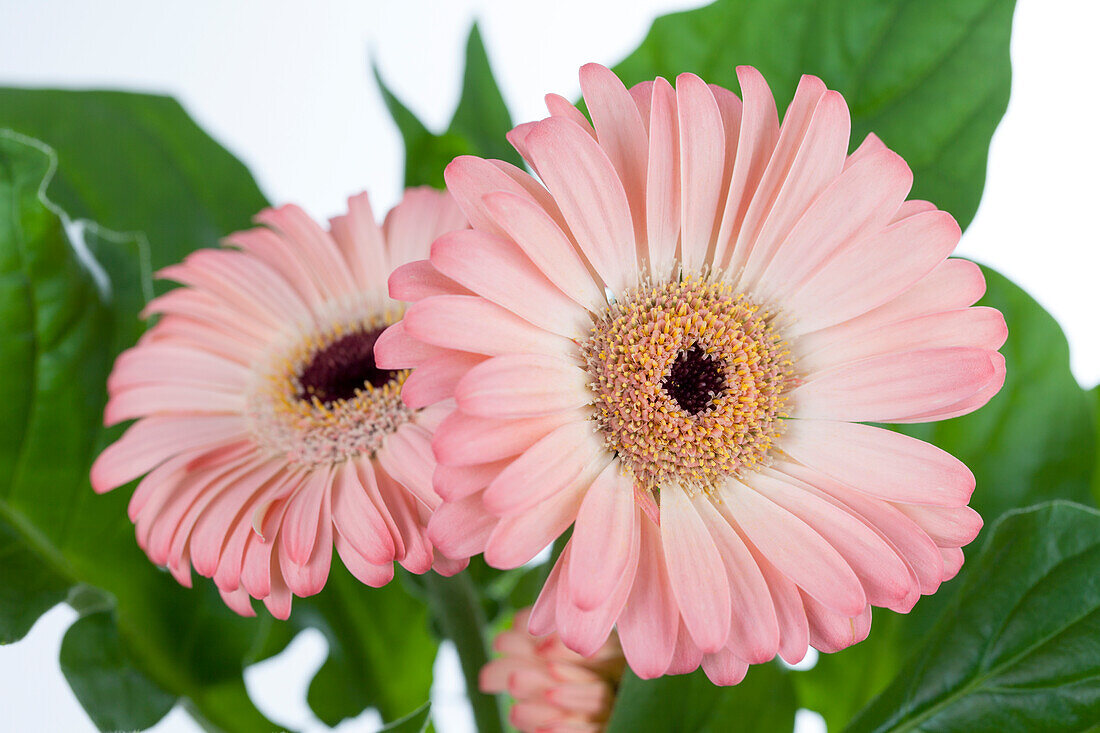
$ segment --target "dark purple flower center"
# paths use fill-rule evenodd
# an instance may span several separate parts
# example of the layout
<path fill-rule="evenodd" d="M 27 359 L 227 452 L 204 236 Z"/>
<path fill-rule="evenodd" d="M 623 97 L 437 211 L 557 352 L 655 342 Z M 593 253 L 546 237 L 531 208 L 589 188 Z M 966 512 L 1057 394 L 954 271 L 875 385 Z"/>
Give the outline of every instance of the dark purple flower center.
<path fill-rule="evenodd" d="M 377 368 L 373 350 L 376 341 L 383 329 L 377 329 L 372 331 L 358 331 L 342 336 L 316 352 L 297 378 L 300 388 L 297 399 L 309 401 L 315 398 L 327 406 L 342 400 L 350 399 L 367 384 L 380 388 L 390 381 L 398 372 Z"/>
<path fill-rule="evenodd" d="M 682 409 L 690 414 L 697 415 L 707 410 L 713 399 L 720 395 L 726 388 L 726 378 L 722 362 L 713 358 L 697 346 L 692 347 L 679 353 L 668 375 L 662 382 L 663 387 Z"/>

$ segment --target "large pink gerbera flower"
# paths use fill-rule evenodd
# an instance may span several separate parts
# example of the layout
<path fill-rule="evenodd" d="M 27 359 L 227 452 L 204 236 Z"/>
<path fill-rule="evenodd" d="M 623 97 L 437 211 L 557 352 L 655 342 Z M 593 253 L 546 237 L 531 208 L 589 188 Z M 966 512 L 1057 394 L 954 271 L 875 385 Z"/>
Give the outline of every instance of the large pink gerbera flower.
<path fill-rule="evenodd" d="M 975 480 L 964 464 L 929 444 L 863 422 L 922 422 L 962 415 L 983 405 L 1003 385 L 1005 323 L 997 310 L 970 307 L 985 289 L 980 269 L 970 262 L 947 259 L 961 235 L 953 217 L 924 201 L 906 201 L 913 177 L 903 160 L 872 135 L 849 156 L 850 117 L 842 95 L 805 76 L 780 126 L 771 93 L 758 71 L 738 69 L 744 100 L 691 74 L 626 89 L 609 70 L 590 64 L 580 76 L 592 124 L 562 97 L 548 96 L 550 118 L 516 128 L 510 138 L 542 181 L 498 162 L 462 157 L 447 169 L 446 182 L 474 227 L 435 241 L 429 261 L 409 264 L 390 277 L 391 295 L 416 302 L 376 346 L 381 366 L 417 368 L 403 395 L 416 408 L 454 397 L 456 408 L 435 430 L 436 489 L 443 499 L 428 532 L 442 553 L 457 558 L 484 551 L 488 563 L 505 569 L 524 563 L 572 525 L 574 530 L 530 617 L 531 633 L 558 632 L 566 645 L 585 655 L 598 649 L 615 624 L 630 666 L 644 678 L 703 667 L 715 683 L 735 683 L 750 664 L 780 656 L 793 663 L 812 646 L 834 652 L 867 636 L 872 604 L 903 612 L 957 572 L 982 520 L 967 505 Z"/>
<path fill-rule="evenodd" d="M 566 648 L 555 634 L 537 638 L 526 632 L 531 608 L 525 608 L 515 614 L 513 628 L 503 631 L 494 639 L 493 649 L 501 655 L 481 669 L 478 685 L 483 692 L 509 694 L 514 700 L 509 716 L 511 723 L 523 733 L 598 733 L 606 728 L 615 700 L 615 694 L 624 671 L 625 661 L 618 640 L 614 635 L 592 655 L 584 657 Z"/>
<path fill-rule="evenodd" d="M 227 604 L 241 614 L 252 615 L 250 596 L 263 600 L 275 617 L 289 616 L 292 596 L 316 594 L 328 579 L 333 543 L 348 569 L 365 584 L 379 587 L 393 578 L 393 561 L 419 574 L 433 566 L 433 550 L 424 530 L 428 516 L 440 501 L 431 486 L 430 432 L 446 408 L 415 410 L 399 398 L 407 373 L 377 367 L 372 351 L 379 332 L 400 318 L 402 306 L 386 297 L 385 282 L 392 267 L 426 256 L 431 240 L 466 223 L 450 196 L 428 189 L 410 190 L 379 228 L 365 193 L 350 199 L 348 214 L 333 219 L 327 232 L 294 205 L 265 211 L 255 218 L 262 227 L 230 236 L 224 249 L 199 251 L 159 274 L 184 285 L 152 301 L 145 312 L 162 316 L 140 341 L 118 358 L 108 384 L 107 425 L 138 418 L 121 439 L 103 451 L 92 468 L 92 486 L 103 493 L 145 474 L 128 505 L 139 543 L 153 561 L 168 567 L 182 584 L 190 585 L 190 566 L 214 580 Z M 435 558 L 437 570 L 455 572 L 463 563 Z"/>

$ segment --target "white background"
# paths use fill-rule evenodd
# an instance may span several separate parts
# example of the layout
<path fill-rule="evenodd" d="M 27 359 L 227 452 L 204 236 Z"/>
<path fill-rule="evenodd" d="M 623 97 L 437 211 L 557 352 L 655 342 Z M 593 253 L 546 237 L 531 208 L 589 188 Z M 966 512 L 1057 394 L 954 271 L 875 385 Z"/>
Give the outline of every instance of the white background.
<path fill-rule="evenodd" d="M 548 91 L 577 96 L 576 69 L 588 60 L 614 64 L 638 44 L 655 15 L 702 4 L 688 0 L 557 0 L 551 3 L 504 0 L 315 0 L 181 1 L 0 0 L 0 84 L 134 89 L 174 94 L 205 129 L 247 163 L 272 201 L 300 203 L 318 217 L 340 212 L 348 195 L 367 188 L 379 212 L 395 202 L 400 192 L 402 149 L 367 67 L 372 54 L 394 91 L 431 127 L 444 127 L 457 99 L 465 38 L 472 19 L 479 18 L 492 63 L 516 121 L 544 116 L 540 97 Z M 1095 69 L 1100 68 L 1100 4 L 1089 0 L 1018 0 L 1012 49 L 1014 71 L 1012 103 L 993 141 L 985 199 L 958 252 L 998 268 L 1032 294 L 1058 319 L 1069 336 L 1074 374 L 1087 387 L 1100 381 L 1100 238 L 1098 228 L 1100 151 Z M 25 640 L 0 650 L 0 729 L 16 731 L 81 731 L 94 729 L 68 689 L 56 662 L 61 635 L 75 616 L 67 607 L 47 613 Z M 249 688 L 268 717 L 290 727 L 324 730 L 304 704 L 304 686 L 326 655 L 320 635 L 301 635 L 283 656 L 248 671 Z M 448 733 L 471 729 L 453 659 L 446 657 L 437 666 L 436 708 Z M 187 715 L 177 709 L 156 728 L 160 731 L 196 731 Z M 367 716 L 341 725 L 341 730 L 374 730 L 377 719 Z M 821 721 L 804 715 L 799 729 L 817 730 Z"/>

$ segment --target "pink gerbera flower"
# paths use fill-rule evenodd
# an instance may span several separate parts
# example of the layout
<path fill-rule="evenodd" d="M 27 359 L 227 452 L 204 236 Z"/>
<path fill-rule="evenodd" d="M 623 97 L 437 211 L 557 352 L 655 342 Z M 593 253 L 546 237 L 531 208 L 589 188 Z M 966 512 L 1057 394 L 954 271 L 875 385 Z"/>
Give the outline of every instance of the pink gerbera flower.
<path fill-rule="evenodd" d="M 842 95 L 805 76 L 780 126 L 771 92 L 757 70 L 738 69 L 744 100 L 691 74 L 626 88 L 604 67 L 585 66 L 580 84 L 594 124 L 559 96 L 546 97 L 552 117 L 514 129 L 510 138 L 542 181 L 499 162 L 460 157 L 447 169 L 447 183 L 474 228 L 437 239 L 428 262 L 410 263 L 393 274 L 391 295 L 416 302 L 378 341 L 377 358 L 385 368 L 417 367 L 403 395 L 414 409 L 454 397 L 455 410 L 435 430 L 436 489 L 443 499 L 428 532 L 441 552 L 457 559 L 483 551 L 489 564 L 509 569 L 529 560 L 572 525 L 573 532 L 530 616 L 531 633 L 557 632 L 568 648 L 591 655 L 616 625 L 626 658 L 642 678 L 703 668 L 720 685 L 740 681 L 747 663 L 801 659 L 809 646 L 836 651 L 867 636 L 872 604 L 903 612 L 957 572 L 982 520 L 967 506 L 975 480 L 964 464 L 933 446 L 864 422 L 923 422 L 961 415 L 982 406 L 1003 385 L 1005 324 L 996 309 L 970 307 L 985 290 L 981 271 L 971 262 L 948 259 L 961 234 L 952 216 L 923 201 L 906 201 L 913 178 L 905 162 L 872 135 L 849 156 L 850 117 Z"/>
<path fill-rule="evenodd" d="M 253 614 L 249 596 L 261 599 L 277 618 L 289 616 L 292 596 L 316 594 L 328 579 L 333 543 L 348 569 L 365 584 L 379 587 L 392 579 L 394 561 L 419 574 L 433 566 L 433 550 L 424 530 L 428 516 L 440 501 L 431 486 L 430 432 L 446 408 L 418 410 L 404 404 L 399 395 L 408 372 L 379 369 L 372 354 L 378 333 L 401 317 L 402 306 L 386 296 L 385 281 L 392 267 L 426 256 L 431 240 L 466 223 L 448 194 L 416 188 L 377 226 L 366 193 L 349 199 L 349 214 L 333 219 L 327 232 L 294 205 L 263 211 L 255 219 L 262 227 L 230 236 L 224 249 L 198 251 L 158 274 L 185 285 L 152 301 L 145 312 L 162 316 L 134 347 L 120 355 L 109 380 L 105 423 L 138 420 L 95 461 L 91 476 L 95 491 L 105 492 L 145 474 L 128 505 L 140 545 L 155 563 L 167 566 L 182 584 L 190 586 L 190 567 L 214 580 L 227 604 L 243 615 Z M 435 558 L 436 569 L 454 573 L 463 563 Z"/>
<path fill-rule="evenodd" d="M 530 608 L 516 612 L 512 629 L 499 633 L 492 646 L 501 656 L 491 661 L 480 671 L 479 685 L 482 691 L 490 693 L 508 693 L 515 701 L 508 716 L 513 725 L 524 733 L 596 733 L 605 729 L 625 666 L 622 650 L 614 634 L 592 655 L 584 657 L 565 647 L 555 634 L 537 638 L 527 632 Z"/>

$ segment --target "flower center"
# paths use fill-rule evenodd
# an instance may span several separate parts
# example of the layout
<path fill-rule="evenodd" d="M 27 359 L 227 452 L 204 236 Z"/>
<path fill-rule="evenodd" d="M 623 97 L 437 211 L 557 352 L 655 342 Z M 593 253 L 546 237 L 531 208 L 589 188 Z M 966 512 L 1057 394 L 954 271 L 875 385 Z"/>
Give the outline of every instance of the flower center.
<path fill-rule="evenodd" d="M 374 360 L 373 347 L 383 329 L 398 319 L 399 313 L 374 314 L 354 309 L 333 320 L 328 327 L 310 334 L 294 333 L 284 342 L 271 350 L 265 363 L 258 368 L 248 400 L 249 416 L 253 435 L 257 443 L 272 453 L 307 467 L 333 463 L 363 455 L 372 455 L 380 448 L 384 438 L 410 419 L 415 412 L 402 403 L 400 392 L 408 372 L 379 369 Z"/>
<path fill-rule="evenodd" d="M 725 477 L 763 465 L 781 428 L 786 391 L 792 386 L 792 365 L 786 345 L 772 327 L 771 316 L 723 281 L 708 276 L 685 276 L 681 281 L 645 285 L 623 294 L 597 321 L 581 347 L 590 374 L 595 408 L 594 418 L 607 443 L 638 481 L 639 487 L 659 496 L 660 487 L 675 483 L 689 490 L 708 490 Z"/>
<path fill-rule="evenodd" d="M 297 396 L 299 400 L 311 401 L 315 396 L 324 406 L 331 406 L 334 402 L 351 399 L 368 384 L 376 388 L 382 388 L 397 375 L 395 371 L 379 369 L 375 363 L 373 349 L 375 343 L 383 328 L 369 331 L 361 330 L 342 336 L 315 353 L 297 378 L 301 388 Z"/>

